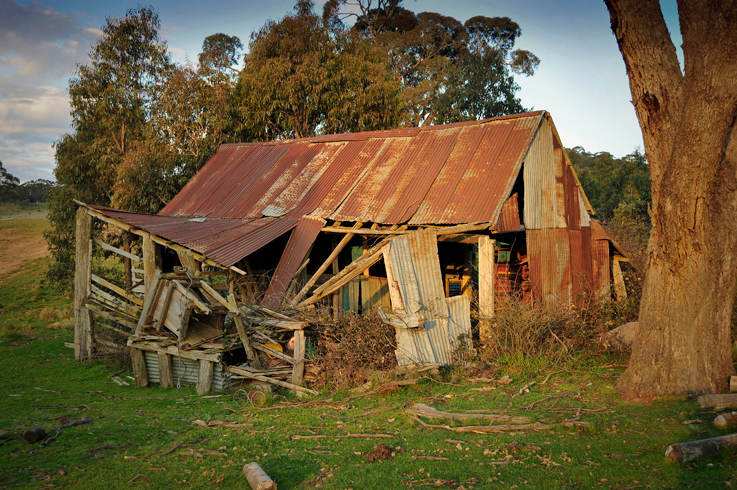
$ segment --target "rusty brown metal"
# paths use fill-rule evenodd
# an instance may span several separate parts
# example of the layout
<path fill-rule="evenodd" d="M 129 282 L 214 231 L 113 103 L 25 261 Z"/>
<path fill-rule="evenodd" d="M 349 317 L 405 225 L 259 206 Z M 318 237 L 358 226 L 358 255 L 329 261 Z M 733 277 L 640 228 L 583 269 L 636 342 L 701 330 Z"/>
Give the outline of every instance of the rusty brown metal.
<path fill-rule="evenodd" d="M 98 211 L 109 217 L 143 230 L 198 252 L 224 266 L 230 266 L 294 228 L 298 220 L 293 218 L 278 219 L 266 218 L 247 220 L 220 218 L 192 218 L 176 216 L 154 216 L 117 210 L 99 206 L 89 205 L 89 207 Z"/>
<path fill-rule="evenodd" d="M 567 228 L 552 228 L 554 229 L 526 230 L 527 245 L 530 273 L 530 280 L 535 301 L 545 304 L 563 304 L 570 303 L 572 299 L 571 264 L 571 247 Z"/>
<path fill-rule="evenodd" d="M 261 304 L 268 308 L 278 308 L 282 302 L 292 279 L 304 260 L 323 226 L 325 225 L 325 221 L 317 218 L 303 217 L 299 221 L 291 234 Z"/>
<path fill-rule="evenodd" d="M 287 216 L 295 218 L 308 214 L 323 219 L 372 222 L 384 224 L 443 224 L 494 221 L 511 189 L 525 153 L 544 114 L 540 111 L 506 117 L 438 126 L 324 136 L 277 142 L 224 145 L 216 154 L 159 214 L 163 216 L 196 216 L 212 218 L 252 218 Z"/>
<path fill-rule="evenodd" d="M 519 197 L 518 193 L 513 193 L 504 204 L 498 220 L 494 230 L 497 232 L 505 232 L 520 231 L 521 227 L 519 207 Z"/>

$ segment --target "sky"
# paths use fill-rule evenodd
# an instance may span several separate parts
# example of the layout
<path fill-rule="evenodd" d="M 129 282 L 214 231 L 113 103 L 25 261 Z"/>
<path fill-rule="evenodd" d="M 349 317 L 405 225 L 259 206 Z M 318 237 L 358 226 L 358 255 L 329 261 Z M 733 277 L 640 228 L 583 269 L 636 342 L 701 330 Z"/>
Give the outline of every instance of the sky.
<path fill-rule="evenodd" d="M 53 179 L 54 157 L 53 142 L 71 130 L 67 86 L 78 64 L 87 62 L 91 47 L 99 37 L 106 18 L 123 16 L 126 9 L 152 5 L 159 12 L 162 32 L 174 61 L 184 63 L 196 61 L 204 37 L 217 32 L 238 36 L 246 45 L 251 34 L 269 19 L 277 20 L 290 12 L 296 0 L 224 0 L 216 2 L 185 0 L 151 0 L 147 2 L 124 0 L 0 0 L 0 162 L 22 181 L 39 178 Z M 565 147 L 581 146 L 591 152 L 607 151 L 619 157 L 644 146 L 631 101 L 625 67 L 609 25 L 609 16 L 601 0 L 406 0 L 403 6 L 414 11 L 433 11 L 452 16 L 462 21 L 477 15 L 510 17 L 521 26 L 522 34 L 515 47 L 532 51 L 542 60 L 533 77 L 515 77 L 521 88 L 518 94 L 524 106 L 536 110 L 550 111 Z M 661 0 L 661 6 L 676 47 L 681 45 L 675 0 Z M 320 13 L 325 0 L 315 0 L 316 10 Z"/>

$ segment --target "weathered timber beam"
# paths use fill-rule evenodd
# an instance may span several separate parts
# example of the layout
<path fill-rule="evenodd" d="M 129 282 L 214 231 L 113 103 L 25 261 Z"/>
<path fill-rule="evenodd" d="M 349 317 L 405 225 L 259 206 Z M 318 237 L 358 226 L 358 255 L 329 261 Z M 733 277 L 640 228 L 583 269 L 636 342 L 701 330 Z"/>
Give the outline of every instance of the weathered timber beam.
<path fill-rule="evenodd" d="M 296 305 L 303 298 L 318 279 L 337 258 L 340 253 L 355 235 L 355 233 L 347 233 L 337 245 L 333 251 L 321 265 L 295 297 L 288 302 L 292 306 Z M 364 224 L 359 222 L 354 225 L 353 229 L 359 229 Z"/>
<path fill-rule="evenodd" d="M 212 310 L 204 303 L 193 293 L 177 280 L 171 280 L 171 281 L 181 293 L 191 301 L 202 313 L 207 314 L 211 314 Z"/>
<path fill-rule="evenodd" d="M 131 294 L 121 287 L 101 277 L 91 273 L 91 280 L 96 283 L 106 288 L 111 290 L 129 301 L 140 306 L 143 306 L 143 301 L 139 298 Z"/>
<path fill-rule="evenodd" d="M 247 332 L 241 318 L 241 313 L 238 307 L 234 293 L 230 292 L 228 296 L 228 301 L 233 312 L 233 318 L 236 329 L 245 351 L 248 358 L 256 368 L 260 368 L 261 364 L 257 354 L 253 349 L 247 335 Z"/>
<path fill-rule="evenodd" d="M 289 363 L 293 365 L 295 362 L 294 358 L 276 350 L 264 345 L 257 342 L 253 342 L 252 345 L 255 349 L 259 350 L 279 359 Z"/>
<path fill-rule="evenodd" d="M 218 363 L 222 360 L 222 353 L 209 353 L 199 349 L 189 350 L 183 349 L 176 345 L 162 346 L 154 342 L 140 341 L 129 339 L 127 345 L 136 349 L 153 352 L 157 352 L 166 353 L 171 355 L 193 360 L 207 360 Z"/>
<path fill-rule="evenodd" d="M 236 314 L 240 313 L 236 306 L 227 300 L 211 286 L 208 282 L 204 281 L 200 281 L 199 286 L 200 289 L 204 290 L 204 292 L 210 296 L 217 302 L 224 306 L 226 308 L 232 313 Z"/>
<path fill-rule="evenodd" d="M 382 249 L 388 242 L 390 238 L 384 238 L 376 245 L 355 260 L 341 271 L 315 290 L 312 296 L 304 300 L 295 307 L 298 308 L 303 308 L 318 301 L 341 287 L 359 275 L 365 270 L 373 265 L 382 258 Z"/>
<path fill-rule="evenodd" d="M 321 231 L 329 233 L 349 233 L 361 235 L 398 235 L 405 234 L 409 231 L 405 228 L 395 229 L 384 229 L 362 228 L 328 226 L 321 229 Z M 421 226 L 417 229 L 430 229 L 435 231 L 438 235 L 455 234 L 464 232 L 485 230 L 491 228 L 494 224 L 485 222 L 483 223 L 472 223 L 457 225 L 440 227 L 436 226 Z"/>
<path fill-rule="evenodd" d="M 730 434 L 721 436 L 698 440 L 672 444 L 668 447 L 665 454 L 666 458 L 679 463 L 686 463 L 707 456 L 721 452 L 727 448 L 737 446 L 737 434 Z"/>
<path fill-rule="evenodd" d="M 132 253 L 118 248 L 103 241 L 99 239 L 95 239 L 94 242 L 99 246 L 105 250 L 109 251 L 127 258 L 132 259 L 130 260 L 141 262 L 142 258 Z"/>
<path fill-rule="evenodd" d="M 74 307 L 75 327 L 74 331 L 75 359 L 79 361 L 85 361 L 90 359 L 92 354 L 92 317 L 85 305 L 90 289 L 91 259 L 91 218 L 84 208 L 79 208 L 76 213 L 75 224 L 75 265 L 74 288 Z"/>
<path fill-rule="evenodd" d="M 235 366 L 226 366 L 224 370 L 243 377 L 260 381 L 272 384 L 293 390 L 314 395 L 319 394 L 316 391 L 300 386 L 294 384 L 253 373 Z"/>

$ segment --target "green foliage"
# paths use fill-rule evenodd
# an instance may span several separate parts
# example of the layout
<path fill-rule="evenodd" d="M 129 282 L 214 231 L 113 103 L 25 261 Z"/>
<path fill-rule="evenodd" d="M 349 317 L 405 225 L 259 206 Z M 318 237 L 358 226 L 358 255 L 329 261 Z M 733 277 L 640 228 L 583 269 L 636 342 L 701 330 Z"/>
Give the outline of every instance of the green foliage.
<path fill-rule="evenodd" d="M 262 140 L 308 136 L 319 134 L 388 128 L 398 124 L 399 85 L 393 78 L 380 54 L 356 36 L 330 31 L 312 11 L 310 3 L 297 6 L 295 14 L 286 16 L 279 22 L 269 21 L 252 36 L 249 53 L 239 77 L 235 100 L 241 124 L 241 137 Z"/>
<path fill-rule="evenodd" d="M 581 147 L 575 147 L 567 151 L 586 193 L 599 218 L 606 222 L 614 221 L 621 225 L 637 223 L 649 223 L 648 208 L 651 202 L 649 170 L 645 156 L 638 150 L 621 158 L 615 158 L 609 152 L 590 153 Z"/>
<path fill-rule="evenodd" d="M 331 0 L 324 6 L 323 17 L 335 31 L 345 30 L 344 20 L 355 20 L 351 30 L 379 46 L 390 61 L 393 73 L 401 80 L 404 106 L 403 122 L 409 125 L 428 123 L 434 124 L 491 117 L 525 111 L 515 93 L 520 89 L 514 82 L 512 73 L 532 75 L 539 62 L 538 58 L 528 51 L 512 49 L 522 29 L 508 17 L 495 17 L 475 16 L 462 23 L 454 18 L 431 12 L 414 13 L 402 7 L 401 0 L 379 0 L 376 4 L 371 0 L 352 2 L 345 0 Z"/>

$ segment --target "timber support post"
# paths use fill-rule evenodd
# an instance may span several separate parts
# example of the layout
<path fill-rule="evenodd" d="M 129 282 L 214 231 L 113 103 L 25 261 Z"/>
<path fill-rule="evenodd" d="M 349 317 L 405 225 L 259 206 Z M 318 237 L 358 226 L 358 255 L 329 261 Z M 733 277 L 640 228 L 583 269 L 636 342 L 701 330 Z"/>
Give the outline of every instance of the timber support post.
<path fill-rule="evenodd" d="M 149 233 L 145 233 L 142 237 L 142 252 L 143 258 L 144 286 L 145 292 L 144 297 L 148 297 L 151 291 L 155 286 L 155 282 L 154 277 L 157 270 L 161 271 L 161 255 L 158 247 Z"/>
<path fill-rule="evenodd" d="M 304 330 L 299 329 L 294 332 L 294 360 L 292 376 L 292 383 L 295 385 L 302 385 L 304 373 L 305 342 L 305 335 Z M 302 395 L 300 391 L 296 391 L 298 398 Z"/>
<path fill-rule="evenodd" d="M 90 360 L 92 356 L 92 315 L 86 306 L 86 301 L 89 295 L 91 275 L 91 217 L 84 207 L 78 207 L 76 214 L 75 247 L 74 307 L 75 324 L 74 335 L 74 346 L 75 360 L 80 361 Z"/>
<path fill-rule="evenodd" d="M 487 236 L 480 236 L 478 243 L 478 256 L 479 318 L 480 316 L 479 330 L 480 342 L 482 346 L 488 345 L 491 337 L 491 324 L 490 320 L 494 313 L 494 284 L 495 268 L 494 251 L 495 241 Z"/>

